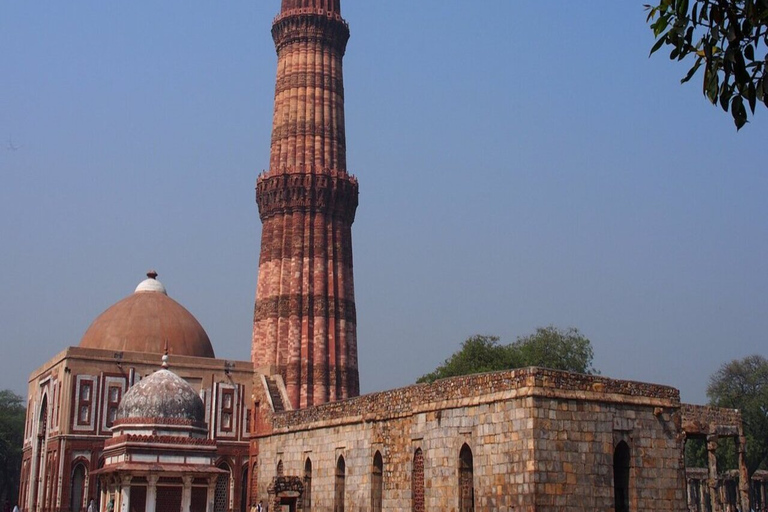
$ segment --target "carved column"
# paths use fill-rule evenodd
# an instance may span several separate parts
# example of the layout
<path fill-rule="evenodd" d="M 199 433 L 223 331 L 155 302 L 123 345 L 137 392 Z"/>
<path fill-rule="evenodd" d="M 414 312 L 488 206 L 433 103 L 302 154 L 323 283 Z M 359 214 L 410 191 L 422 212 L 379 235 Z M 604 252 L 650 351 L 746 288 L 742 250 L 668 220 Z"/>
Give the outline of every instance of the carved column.
<path fill-rule="evenodd" d="M 145 505 L 145 512 L 156 512 L 157 490 L 157 484 L 159 479 L 159 475 L 148 475 L 147 479 L 148 483 Z"/>
<path fill-rule="evenodd" d="M 191 502 L 191 492 L 192 488 L 193 476 L 189 475 L 184 475 L 182 478 L 183 484 L 182 493 L 182 497 L 181 512 L 190 512 Z"/>
<path fill-rule="evenodd" d="M 708 484 L 710 495 L 711 508 L 712 512 L 721 512 L 721 502 L 719 493 L 718 476 L 716 452 L 718 444 L 718 435 L 707 435 L 708 466 L 709 471 L 708 478 Z"/>
<path fill-rule="evenodd" d="M 132 475 L 122 475 L 120 481 L 120 512 L 130 512 L 130 492 L 131 488 L 130 484 L 132 479 Z"/>
<path fill-rule="evenodd" d="M 213 476 L 208 478 L 207 497 L 207 512 L 213 512 L 214 508 L 215 498 L 215 493 L 217 477 Z"/>

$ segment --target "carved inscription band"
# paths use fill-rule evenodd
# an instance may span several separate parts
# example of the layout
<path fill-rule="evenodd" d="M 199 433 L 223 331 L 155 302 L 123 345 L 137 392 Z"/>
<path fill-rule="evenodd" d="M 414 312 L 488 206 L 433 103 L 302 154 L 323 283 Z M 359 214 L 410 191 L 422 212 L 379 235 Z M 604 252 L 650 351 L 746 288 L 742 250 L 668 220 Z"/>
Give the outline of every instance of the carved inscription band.
<path fill-rule="evenodd" d="M 332 298 L 322 295 L 305 296 L 301 295 L 281 295 L 262 299 L 255 302 L 254 315 L 255 321 L 265 320 L 273 318 L 288 318 L 292 316 L 303 317 L 323 317 L 343 319 L 349 322 L 356 322 L 356 310 L 354 300 Z"/>
<path fill-rule="evenodd" d="M 313 174 L 301 175 L 280 174 L 273 176 L 262 176 L 257 183 L 256 197 L 262 222 L 274 215 L 297 212 L 318 212 L 339 215 L 352 223 L 358 203 L 358 185 L 356 179 L 350 176 L 333 176 Z"/>

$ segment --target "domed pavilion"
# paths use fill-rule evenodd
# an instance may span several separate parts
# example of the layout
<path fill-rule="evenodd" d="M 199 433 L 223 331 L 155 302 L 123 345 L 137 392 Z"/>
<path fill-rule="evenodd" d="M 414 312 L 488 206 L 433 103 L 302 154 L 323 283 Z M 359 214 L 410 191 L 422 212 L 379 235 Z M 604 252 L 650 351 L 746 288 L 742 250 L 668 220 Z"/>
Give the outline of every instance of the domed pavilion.
<path fill-rule="evenodd" d="M 133 512 L 151 512 L 173 510 L 184 512 L 206 512 L 214 509 L 217 480 L 227 477 L 227 471 L 216 467 L 217 441 L 208 437 L 208 429 L 205 420 L 205 404 L 190 384 L 168 369 L 168 355 L 163 358 L 163 368 L 150 375 L 128 390 L 120 403 L 112 430 L 112 437 L 104 443 L 105 467 L 95 472 L 101 479 L 100 510 L 108 510 L 111 501 L 113 510 L 129 510 Z"/>
<path fill-rule="evenodd" d="M 102 512 L 111 499 L 115 504 L 130 503 L 130 507 L 114 507 L 114 511 L 206 510 L 244 512 L 247 492 L 250 399 L 254 368 L 250 361 L 216 359 L 212 342 L 199 320 L 174 298 L 152 270 L 131 293 L 97 315 L 80 339 L 31 373 L 28 386 L 28 407 L 20 490 L 20 505 L 23 510 L 85 511 L 92 498 Z M 157 368 L 164 352 L 171 358 L 173 370 Z M 243 349 L 242 359 L 248 359 L 247 342 L 234 343 Z"/>

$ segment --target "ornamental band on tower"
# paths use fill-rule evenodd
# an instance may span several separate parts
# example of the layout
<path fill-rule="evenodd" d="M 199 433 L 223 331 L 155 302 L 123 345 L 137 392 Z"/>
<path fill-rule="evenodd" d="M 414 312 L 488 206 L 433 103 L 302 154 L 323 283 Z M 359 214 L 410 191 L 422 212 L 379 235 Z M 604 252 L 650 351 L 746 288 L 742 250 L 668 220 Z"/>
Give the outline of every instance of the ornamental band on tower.
<path fill-rule="evenodd" d="M 258 178 L 256 195 L 262 226 L 262 235 L 253 329 L 252 358 L 255 368 L 269 375 L 279 374 L 283 378 L 292 408 L 301 408 L 356 396 L 359 390 L 351 232 L 358 200 L 358 181 L 347 173 L 346 156 L 342 62 L 349 36 L 348 24 L 341 17 L 340 0 L 283 0 L 280 14 L 274 20 L 272 31 L 278 58 L 270 165 Z"/>

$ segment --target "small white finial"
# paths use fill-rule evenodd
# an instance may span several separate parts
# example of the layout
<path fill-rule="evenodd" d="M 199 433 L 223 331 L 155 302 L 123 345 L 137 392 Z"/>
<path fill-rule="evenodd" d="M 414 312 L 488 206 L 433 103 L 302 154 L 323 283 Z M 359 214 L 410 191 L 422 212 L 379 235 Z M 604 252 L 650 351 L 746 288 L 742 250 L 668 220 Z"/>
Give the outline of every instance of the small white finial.
<path fill-rule="evenodd" d="M 167 295 L 167 291 L 161 282 L 157 280 L 158 273 L 153 270 L 147 271 L 147 278 L 143 281 L 136 287 L 135 292 L 158 292 Z"/>
<path fill-rule="evenodd" d="M 168 353 L 169 351 L 168 342 L 166 339 L 165 343 L 165 347 L 164 354 L 162 357 L 162 363 L 161 367 L 164 369 L 168 369 L 169 367 L 169 362 L 168 364 L 169 357 Z"/>

